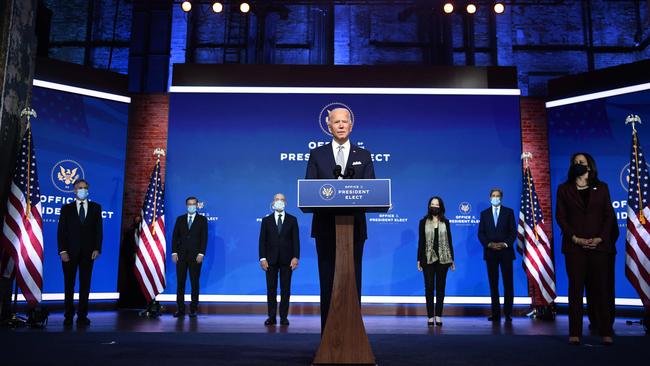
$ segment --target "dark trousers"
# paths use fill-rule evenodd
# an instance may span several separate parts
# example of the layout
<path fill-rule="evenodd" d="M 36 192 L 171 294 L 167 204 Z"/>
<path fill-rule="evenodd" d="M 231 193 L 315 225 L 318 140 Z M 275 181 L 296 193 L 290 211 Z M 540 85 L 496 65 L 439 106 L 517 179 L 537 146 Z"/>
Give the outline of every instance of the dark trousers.
<path fill-rule="evenodd" d="M 492 317 L 497 319 L 501 316 L 499 297 L 499 267 L 503 278 L 504 300 L 504 307 L 503 312 L 506 317 L 510 317 L 512 314 L 514 295 L 513 272 L 513 260 L 510 258 L 504 258 L 499 257 L 495 258 L 491 258 L 486 260 L 490 288 L 491 302 L 491 313 Z"/>
<path fill-rule="evenodd" d="M 448 270 L 450 266 L 449 264 L 440 264 L 438 261 L 431 264 L 426 264 L 422 266 L 425 286 L 425 293 L 427 308 L 427 315 L 430 319 L 435 316 L 441 317 L 442 315 L 445 294 L 446 280 Z M 435 293 L 435 308 L 434 305 L 434 291 Z"/>
<path fill-rule="evenodd" d="M 292 272 L 289 264 L 284 265 L 278 264 L 270 265 L 266 273 L 267 294 L 268 314 L 269 318 L 275 318 L 277 310 L 277 297 L 278 275 L 279 273 L 281 293 L 280 312 L 280 317 L 285 320 L 288 316 L 288 313 L 290 301 L 290 291 Z"/>
<path fill-rule="evenodd" d="M 78 317 L 82 318 L 87 316 L 88 310 L 88 303 L 93 265 L 93 261 L 90 254 L 83 254 L 77 257 L 71 256 L 69 262 L 62 262 L 64 277 L 64 287 L 65 291 L 64 302 L 65 311 L 64 316 L 67 318 L 73 317 L 75 312 L 74 303 L 74 293 L 77 271 L 79 274 L 79 297 L 77 313 Z"/>
<path fill-rule="evenodd" d="M 11 300 L 13 289 L 12 287 L 13 281 L 0 275 L 0 321 L 10 318 L 12 314 L 11 304 Z"/>
<path fill-rule="evenodd" d="M 195 312 L 197 311 L 199 299 L 199 278 L 202 264 L 196 263 L 196 257 L 189 256 L 184 256 L 178 258 L 176 271 L 177 275 L 177 309 L 180 313 L 185 311 L 185 305 L 184 301 L 186 281 L 188 270 L 189 270 L 191 289 L 191 296 L 190 311 Z"/>
<path fill-rule="evenodd" d="M 582 337 L 583 319 L 583 298 L 585 291 L 585 283 L 590 282 L 590 301 L 589 306 L 593 308 L 593 316 L 600 336 L 612 336 L 613 332 L 611 317 L 611 288 L 609 267 L 611 262 L 610 258 L 611 254 L 590 250 L 583 250 L 576 252 L 565 253 L 565 259 L 569 285 L 569 327 L 570 337 Z"/>
<path fill-rule="evenodd" d="M 613 326 L 615 319 L 616 314 L 615 295 L 615 254 L 610 254 L 608 271 L 609 269 L 609 276 L 610 294 L 609 292 L 610 297 L 609 301 L 610 305 L 610 320 Z M 588 317 L 590 324 L 590 328 L 598 329 L 598 327 L 595 313 L 594 312 L 594 306 L 590 305 L 594 303 L 593 295 L 593 291 L 591 289 L 591 285 L 589 281 L 589 277 L 587 277 L 585 284 L 585 291 L 587 302 L 587 311 Z"/>
<path fill-rule="evenodd" d="M 318 257 L 318 262 L 320 286 L 320 299 L 321 321 L 321 332 L 324 330 L 330 305 L 331 297 L 333 286 L 335 268 L 336 248 L 336 242 L 335 238 L 316 238 L 316 246 Z M 361 299 L 362 263 L 363 249 L 365 240 L 355 240 L 353 245 L 354 257 L 356 286 L 360 305 Z"/>

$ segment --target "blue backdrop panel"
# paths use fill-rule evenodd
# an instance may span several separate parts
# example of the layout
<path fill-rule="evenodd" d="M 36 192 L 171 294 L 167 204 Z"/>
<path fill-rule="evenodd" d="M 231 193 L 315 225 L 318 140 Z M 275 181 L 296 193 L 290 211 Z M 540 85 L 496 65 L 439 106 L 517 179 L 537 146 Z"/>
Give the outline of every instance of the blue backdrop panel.
<path fill-rule="evenodd" d="M 39 87 L 33 87 L 33 106 L 39 117 L 32 120 L 33 132 L 37 158 L 43 210 L 44 254 L 44 293 L 64 293 L 63 274 L 57 248 L 57 229 L 60 207 L 74 198 L 72 183 L 73 178 L 85 178 L 89 183 L 89 199 L 102 205 L 104 221 L 104 237 L 102 254 L 94 266 L 90 292 L 116 292 L 119 249 L 128 115 L 128 104 Z"/>
<path fill-rule="evenodd" d="M 618 253 L 616 257 L 616 298 L 639 298 L 625 277 L 625 246 L 627 198 L 627 183 L 631 150 L 631 127 L 624 124 L 627 114 L 638 114 L 646 122 L 650 121 L 650 90 L 634 93 L 610 97 L 550 108 L 548 112 L 549 130 L 549 140 L 553 202 L 555 203 L 558 185 L 566 180 L 570 158 L 576 152 L 586 152 L 591 154 L 596 161 L 599 178 L 608 184 L 614 207 L 618 220 L 620 235 L 616 245 Z M 566 297 L 568 288 L 564 257 L 560 252 L 561 246 L 561 234 L 559 226 L 554 224 L 558 295 Z M 647 153 L 650 148 L 650 127 L 642 125 L 637 127 L 642 146 Z"/>
<path fill-rule="evenodd" d="M 205 294 L 265 294 L 265 280 L 258 261 L 258 240 L 261 218 L 270 213 L 270 204 L 274 193 L 283 192 L 288 200 L 287 210 L 298 217 L 301 242 L 301 263 L 292 280 L 292 294 L 316 295 L 320 292 L 314 241 L 310 237 L 311 215 L 301 213 L 296 207 L 296 180 L 304 177 L 310 148 L 332 141 L 321 129 L 325 119 L 319 117 L 324 107 L 334 102 L 344 103 L 351 108 L 355 119 L 351 140 L 373 153 L 377 178 L 392 178 L 393 208 L 390 212 L 368 214 L 368 240 L 365 244 L 363 271 L 363 295 L 422 295 L 423 279 L 416 267 L 417 230 L 419 219 L 425 214 L 427 201 L 431 195 L 441 195 L 447 206 L 447 216 L 454 222 L 452 230 L 457 266 L 456 272 L 449 275 L 447 294 L 458 296 L 489 296 L 487 276 L 477 235 L 479 211 L 488 207 L 489 188 L 497 186 L 505 190 L 504 204 L 517 209 L 521 186 L 519 96 L 381 95 L 171 93 L 166 185 L 167 234 L 169 247 L 175 217 L 185 212 L 185 196 L 196 195 L 204 205 L 200 210 L 209 219 L 209 242 L 201 278 L 201 292 Z M 526 296 L 526 281 L 518 258 L 515 279 L 517 295 Z M 170 265 L 167 272 L 168 284 L 167 293 L 174 293 L 176 286 L 175 266 Z"/>

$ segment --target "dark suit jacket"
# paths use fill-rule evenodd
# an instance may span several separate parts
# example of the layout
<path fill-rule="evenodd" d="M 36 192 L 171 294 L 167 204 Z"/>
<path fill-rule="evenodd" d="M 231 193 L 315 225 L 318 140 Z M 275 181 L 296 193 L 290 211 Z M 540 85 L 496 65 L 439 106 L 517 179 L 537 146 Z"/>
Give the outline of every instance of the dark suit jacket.
<path fill-rule="evenodd" d="M 574 183 L 563 183 L 557 188 L 556 220 L 562 231 L 562 253 L 585 250 L 571 240 L 573 235 L 586 239 L 599 237 L 603 240 L 595 250 L 611 253 L 615 253 L 615 240 L 618 236 L 618 227 L 616 223 L 616 217 L 612 205 L 608 187 L 604 182 L 599 182 L 594 187 L 588 188 L 590 190 L 588 203 L 586 207 Z"/>
<path fill-rule="evenodd" d="M 306 173 L 305 179 L 335 179 L 333 172 L 336 166 L 333 149 L 330 143 L 311 150 Z M 351 143 L 351 150 L 343 173 L 349 168 L 354 169 L 353 179 L 375 179 L 374 168 L 370 152 Z M 335 213 L 323 211 L 320 211 L 313 214 L 311 236 L 315 238 L 326 238 L 331 239 L 335 238 Z M 362 241 L 367 239 L 367 232 L 365 214 L 361 212 L 354 214 L 354 241 Z"/>
<path fill-rule="evenodd" d="M 172 239 L 172 253 L 176 253 L 181 258 L 194 258 L 199 254 L 203 254 L 205 255 L 207 243 L 207 220 L 204 216 L 197 213 L 194 218 L 191 229 L 188 229 L 187 214 L 182 215 L 177 218 L 174 227 Z"/>
<path fill-rule="evenodd" d="M 478 233 L 479 240 L 484 248 L 484 260 L 496 259 L 498 258 L 515 260 L 514 244 L 516 239 L 516 224 L 513 210 L 502 205 L 499 212 L 498 223 L 495 228 L 495 225 L 491 207 L 481 212 Z M 489 242 L 504 242 L 509 246 L 501 250 L 496 250 L 488 249 Z"/>
<path fill-rule="evenodd" d="M 283 214 L 283 220 L 282 231 L 278 233 L 274 212 L 262 219 L 259 240 L 259 258 L 265 258 L 270 265 L 286 265 L 290 264 L 292 258 L 300 258 L 300 248 L 298 222 L 295 216 L 289 214 L 285 211 Z"/>
<path fill-rule="evenodd" d="M 83 224 L 82 224 L 77 211 L 76 200 L 61 207 L 57 233 L 58 249 L 59 253 L 65 250 L 72 258 L 81 255 L 88 256 L 95 250 L 101 252 L 103 236 L 103 222 L 101 214 L 102 210 L 101 206 L 97 203 L 86 200 L 87 205 L 86 210 L 86 217 Z"/>
<path fill-rule="evenodd" d="M 418 236 L 418 249 L 417 260 L 423 265 L 427 263 L 426 254 L 426 237 L 425 228 L 427 217 L 421 219 L 419 223 Z M 454 260 L 454 253 L 450 225 L 448 219 L 440 221 L 446 225 L 448 243 L 449 243 L 452 260 Z"/>

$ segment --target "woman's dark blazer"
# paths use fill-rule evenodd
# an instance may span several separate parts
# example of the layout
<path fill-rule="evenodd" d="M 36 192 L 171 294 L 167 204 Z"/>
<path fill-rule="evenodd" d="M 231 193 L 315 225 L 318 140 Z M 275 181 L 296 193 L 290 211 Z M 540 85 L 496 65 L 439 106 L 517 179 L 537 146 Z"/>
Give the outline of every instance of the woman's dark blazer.
<path fill-rule="evenodd" d="M 618 228 L 608 187 L 605 183 L 599 182 L 589 188 L 588 206 L 584 204 L 575 183 L 562 183 L 557 189 L 556 220 L 562 231 L 562 253 L 578 252 L 585 249 L 571 241 L 573 236 L 586 239 L 599 237 L 603 240 L 594 250 L 611 253 L 615 253 L 615 241 L 618 236 Z"/>
<path fill-rule="evenodd" d="M 418 245 L 417 260 L 420 261 L 421 265 L 427 264 L 426 253 L 426 236 L 425 231 L 426 217 L 421 219 L 419 223 L 418 238 Z M 453 262 L 454 258 L 454 253 L 452 241 L 450 225 L 448 220 L 446 218 L 440 221 L 446 225 L 448 241 L 450 247 L 450 251 Z"/>

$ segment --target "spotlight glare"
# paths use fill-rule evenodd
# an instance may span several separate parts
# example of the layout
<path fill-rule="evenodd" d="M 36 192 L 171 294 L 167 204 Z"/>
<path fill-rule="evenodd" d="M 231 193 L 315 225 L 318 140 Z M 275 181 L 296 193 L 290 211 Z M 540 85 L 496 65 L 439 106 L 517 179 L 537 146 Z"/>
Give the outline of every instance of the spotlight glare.
<path fill-rule="evenodd" d="M 189 1 L 183 1 L 181 5 L 181 7 L 184 12 L 188 12 L 191 11 L 192 7 L 192 3 Z"/>
<path fill-rule="evenodd" d="M 217 1 L 215 1 L 212 6 L 212 9 L 214 13 L 221 13 L 223 10 L 223 5 L 221 2 Z"/>
<path fill-rule="evenodd" d="M 445 3 L 443 7 L 443 11 L 447 14 L 451 14 L 452 13 L 454 9 L 454 5 L 452 3 L 448 2 L 446 3 Z"/>
<path fill-rule="evenodd" d="M 250 10 L 250 5 L 246 2 L 242 2 L 240 5 L 240 11 L 243 13 L 248 13 Z"/>
<path fill-rule="evenodd" d="M 505 9 L 505 5 L 503 3 L 499 2 L 497 2 L 494 6 L 493 8 L 495 13 L 497 14 L 501 14 L 504 13 Z"/>
<path fill-rule="evenodd" d="M 471 14 L 475 14 L 477 10 L 477 8 L 475 4 L 469 3 L 466 8 L 467 13 Z"/>

